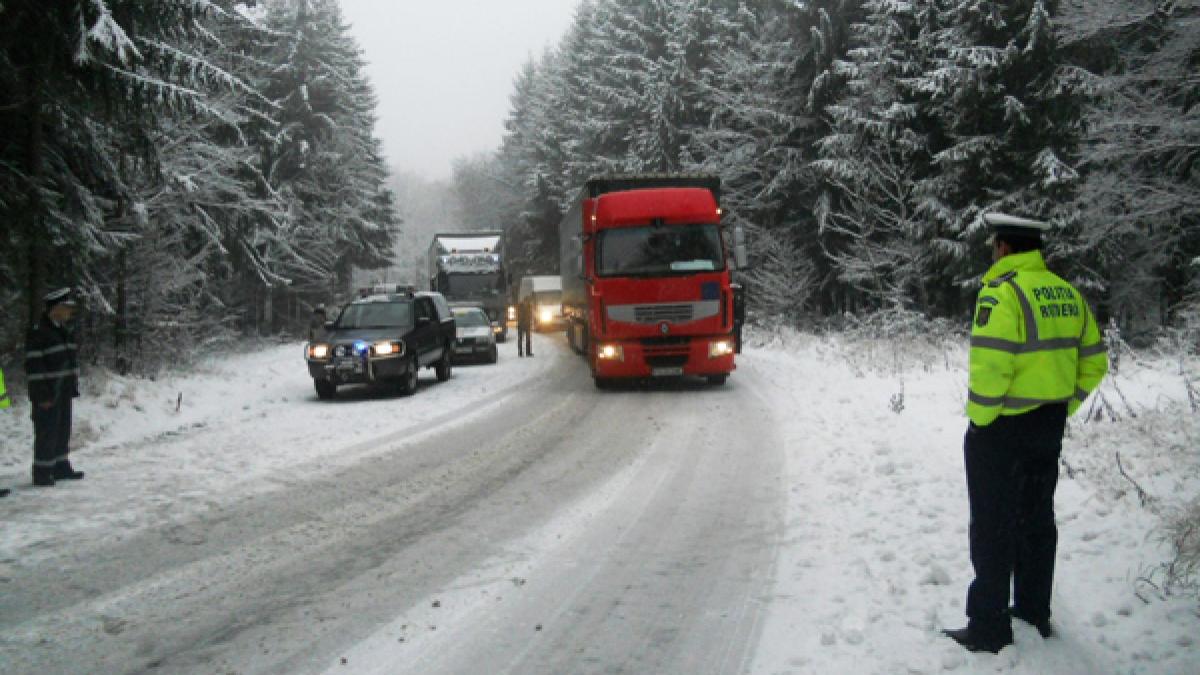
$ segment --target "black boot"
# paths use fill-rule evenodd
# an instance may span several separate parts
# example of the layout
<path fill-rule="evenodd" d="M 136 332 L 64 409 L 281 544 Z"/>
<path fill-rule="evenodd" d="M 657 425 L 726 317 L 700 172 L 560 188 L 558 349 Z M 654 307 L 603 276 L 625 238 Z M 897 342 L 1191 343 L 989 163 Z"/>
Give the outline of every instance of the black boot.
<path fill-rule="evenodd" d="M 941 631 L 968 650 L 974 652 L 986 651 L 995 654 L 1005 647 L 1013 643 L 1011 629 L 1006 632 L 1002 630 L 986 631 L 969 626 L 961 629 L 945 630 Z"/>
<path fill-rule="evenodd" d="M 1050 623 L 1049 618 L 1039 619 L 1027 614 L 1019 609 L 1014 607 L 1011 611 L 1012 616 L 1034 627 L 1043 639 L 1047 639 L 1052 637 L 1056 634 Z"/>
<path fill-rule="evenodd" d="M 40 467 L 34 466 L 32 472 L 32 478 L 34 486 L 55 486 L 55 480 L 52 467 Z"/>
<path fill-rule="evenodd" d="M 80 471 L 75 471 L 68 460 L 64 460 L 56 463 L 53 469 L 53 478 L 57 480 L 78 480 L 84 478 L 84 472 Z"/>

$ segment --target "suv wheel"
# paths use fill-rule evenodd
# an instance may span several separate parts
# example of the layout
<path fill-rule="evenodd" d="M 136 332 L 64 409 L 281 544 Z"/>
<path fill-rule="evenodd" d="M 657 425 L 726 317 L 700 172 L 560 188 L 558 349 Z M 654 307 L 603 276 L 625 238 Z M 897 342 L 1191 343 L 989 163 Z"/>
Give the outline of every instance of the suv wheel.
<path fill-rule="evenodd" d="M 451 352 L 451 348 L 448 344 L 444 349 L 442 357 L 435 366 L 436 377 L 439 382 L 444 382 L 450 379 L 452 374 Z"/>
<path fill-rule="evenodd" d="M 411 395 L 416 393 L 419 368 L 419 364 L 415 355 L 410 361 L 408 369 L 400 381 L 399 388 L 400 393 L 404 395 Z"/>
<path fill-rule="evenodd" d="M 314 379 L 314 386 L 319 399 L 324 400 L 331 400 L 335 398 L 337 385 L 327 380 L 319 379 Z"/>

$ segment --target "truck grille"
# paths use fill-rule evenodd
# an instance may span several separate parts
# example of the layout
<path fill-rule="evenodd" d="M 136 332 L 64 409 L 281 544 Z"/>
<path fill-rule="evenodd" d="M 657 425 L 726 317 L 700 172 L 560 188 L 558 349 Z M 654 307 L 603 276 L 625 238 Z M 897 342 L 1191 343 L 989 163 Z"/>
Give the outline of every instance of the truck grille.
<path fill-rule="evenodd" d="M 665 304 L 645 305 L 634 306 L 634 318 L 637 323 L 656 323 L 664 321 L 675 323 L 687 322 L 693 320 L 694 314 L 694 307 L 691 303 L 672 305 Z"/>

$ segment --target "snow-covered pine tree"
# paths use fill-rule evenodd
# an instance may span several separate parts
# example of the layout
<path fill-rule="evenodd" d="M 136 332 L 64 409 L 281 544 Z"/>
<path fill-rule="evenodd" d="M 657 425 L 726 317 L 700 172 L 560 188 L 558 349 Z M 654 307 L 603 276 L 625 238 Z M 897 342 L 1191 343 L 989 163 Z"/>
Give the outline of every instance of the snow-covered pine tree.
<path fill-rule="evenodd" d="M 988 264 L 986 248 L 978 245 L 983 231 L 980 213 L 989 210 L 1006 211 L 1066 223 L 1074 222 L 1073 194 L 1078 184 L 1077 163 L 1081 108 L 1086 97 L 1078 82 L 1064 69 L 1052 23 L 1058 0 L 1020 0 L 1008 3 L 979 0 L 933 0 L 925 5 L 929 19 L 918 36 L 919 48 L 932 56 L 927 67 L 914 81 L 922 111 L 930 118 L 930 149 L 936 172 L 918 181 L 921 216 L 929 220 L 939 233 L 932 243 L 955 260 L 950 268 L 961 286 L 969 289 Z M 941 311 L 956 313 L 969 292 L 947 297 Z"/>
<path fill-rule="evenodd" d="M 813 163 L 825 185 L 817 201 L 821 248 L 833 266 L 839 283 L 850 287 L 868 307 L 903 306 L 928 310 L 927 283 L 937 275 L 928 221 L 918 215 L 913 188 L 916 179 L 930 175 L 928 139 L 921 111 L 908 84 L 925 67 L 915 38 L 922 20 L 920 3 L 872 0 L 864 4 L 865 17 L 851 26 L 850 47 L 844 59 L 836 59 L 824 75 L 823 94 L 837 99 L 824 107 L 830 129 L 818 145 L 819 159 Z"/>
<path fill-rule="evenodd" d="M 1085 180 L 1078 201 L 1081 212 L 1079 237 L 1072 257 L 1087 261 L 1086 272 L 1105 292 L 1092 300 L 1117 319 L 1128 335 L 1143 335 L 1200 308 L 1200 171 L 1196 171 L 1200 145 L 1200 82 L 1195 65 L 1200 62 L 1200 2 L 1125 1 L 1103 0 L 1085 6 L 1065 6 L 1059 29 L 1076 77 L 1083 83 L 1093 82 L 1099 94 L 1087 111 L 1083 164 Z"/>
<path fill-rule="evenodd" d="M 125 217 L 135 200 L 130 184 L 135 172 L 156 170 L 153 148 L 146 135 L 163 114 L 210 113 L 203 93 L 214 83 L 236 88 L 237 78 L 181 47 L 181 41 L 204 31 L 206 20 L 225 13 L 221 3 L 204 0 L 163 0 L 152 4 L 130 0 L 64 0 L 52 3 L 9 0 L 0 5 L 0 193 L 0 220 L 11 225 L 3 252 L 5 267 L 20 278 L 26 311 L 13 311 L 32 321 L 40 311 L 40 296 L 47 282 L 86 282 L 94 255 L 116 248 L 120 239 L 111 232 L 113 221 Z M 104 289 L 89 288 L 91 295 L 104 296 Z"/>
<path fill-rule="evenodd" d="M 261 89 L 272 105 L 268 112 L 278 123 L 277 132 L 263 143 L 263 172 L 269 184 L 291 202 L 285 250 L 278 253 L 290 285 L 285 289 L 275 285 L 261 296 L 258 317 L 259 328 L 272 331 L 287 323 L 274 308 L 279 303 L 292 320 L 299 314 L 296 299 L 308 304 L 348 294 L 353 268 L 383 267 L 390 263 L 392 231 L 397 224 L 378 140 L 374 136 L 375 97 L 364 75 L 362 57 L 335 0 L 273 0 L 267 4 L 267 26 L 278 38 L 265 58 L 275 66 Z"/>

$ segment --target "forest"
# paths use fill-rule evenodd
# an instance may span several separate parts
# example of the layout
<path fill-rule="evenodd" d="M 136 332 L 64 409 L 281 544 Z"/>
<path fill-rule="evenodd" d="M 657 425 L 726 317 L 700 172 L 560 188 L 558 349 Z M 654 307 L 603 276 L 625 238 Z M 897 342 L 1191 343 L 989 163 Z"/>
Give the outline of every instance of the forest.
<path fill-rule="evenodd" d="M 751 311 L 761 319 L 805 322 L 881 311 L 963 319 L 990 261 L 980 214 L 995 210 L 1053 222 L 1047 248 L 1048 263 L 1083 289 L 1101 317 L 1147 339 L 1168 325 L 1197 327 L 1200 274 L 1200 3 L 1135 1 L 815 0 L 808 2 L 726 0 L 585 0 L 562 43 L 529 62 L 515 80 L 505 142 L 495 156 L 460 162 L 455 176 L 463 194 L 494 193 L 481 202 L 479 221 L 519 214 L 511 235 L 528 269 L 555 273 L 555 222 L 587 176 L 613 172 L 704 172 L 721 176 L 727 220 L 748 230 L 754 266 L 744 275 Z M 506 190 L 480 177 L 502 175 Z"/>
<path fill-rule="evenodd" d="M 748 230 L 753 266 L 741 273 L 756 320 L 806 325 L 885 311 L 964 321 L 989 260 L 980 214 L 995 210 L 1052 221 L 1047 254 L 1050 265 L 1083 289 L 1100 317 L 1145 340 L 1167 329 L 1200 332 L 1200 4 L 1195 0 L 810 0 L 581 0 L 567 35 L 515 73 L 505 137 L 495 152 L 459 159 L 452 182 L 462 226 L 503 224 L 516 272 L 557 273 L 557 220 L 586 177 L 613 172 L 703 172 L 721 176 L 726 220 Z M 418 256 L 406 238 L 375 127 L 375 100 L 361 53 L 335 0 L 60 0 L 0 0 L 0 314 L 0 354 L 13 359 L 46 289 L 69 284 L 82 290 L 87 308 L 80 326 L 95 362 L 148 369 L 215 340 L 298 331 L 315 304 L 344 298 L 354 273 Z"/>

